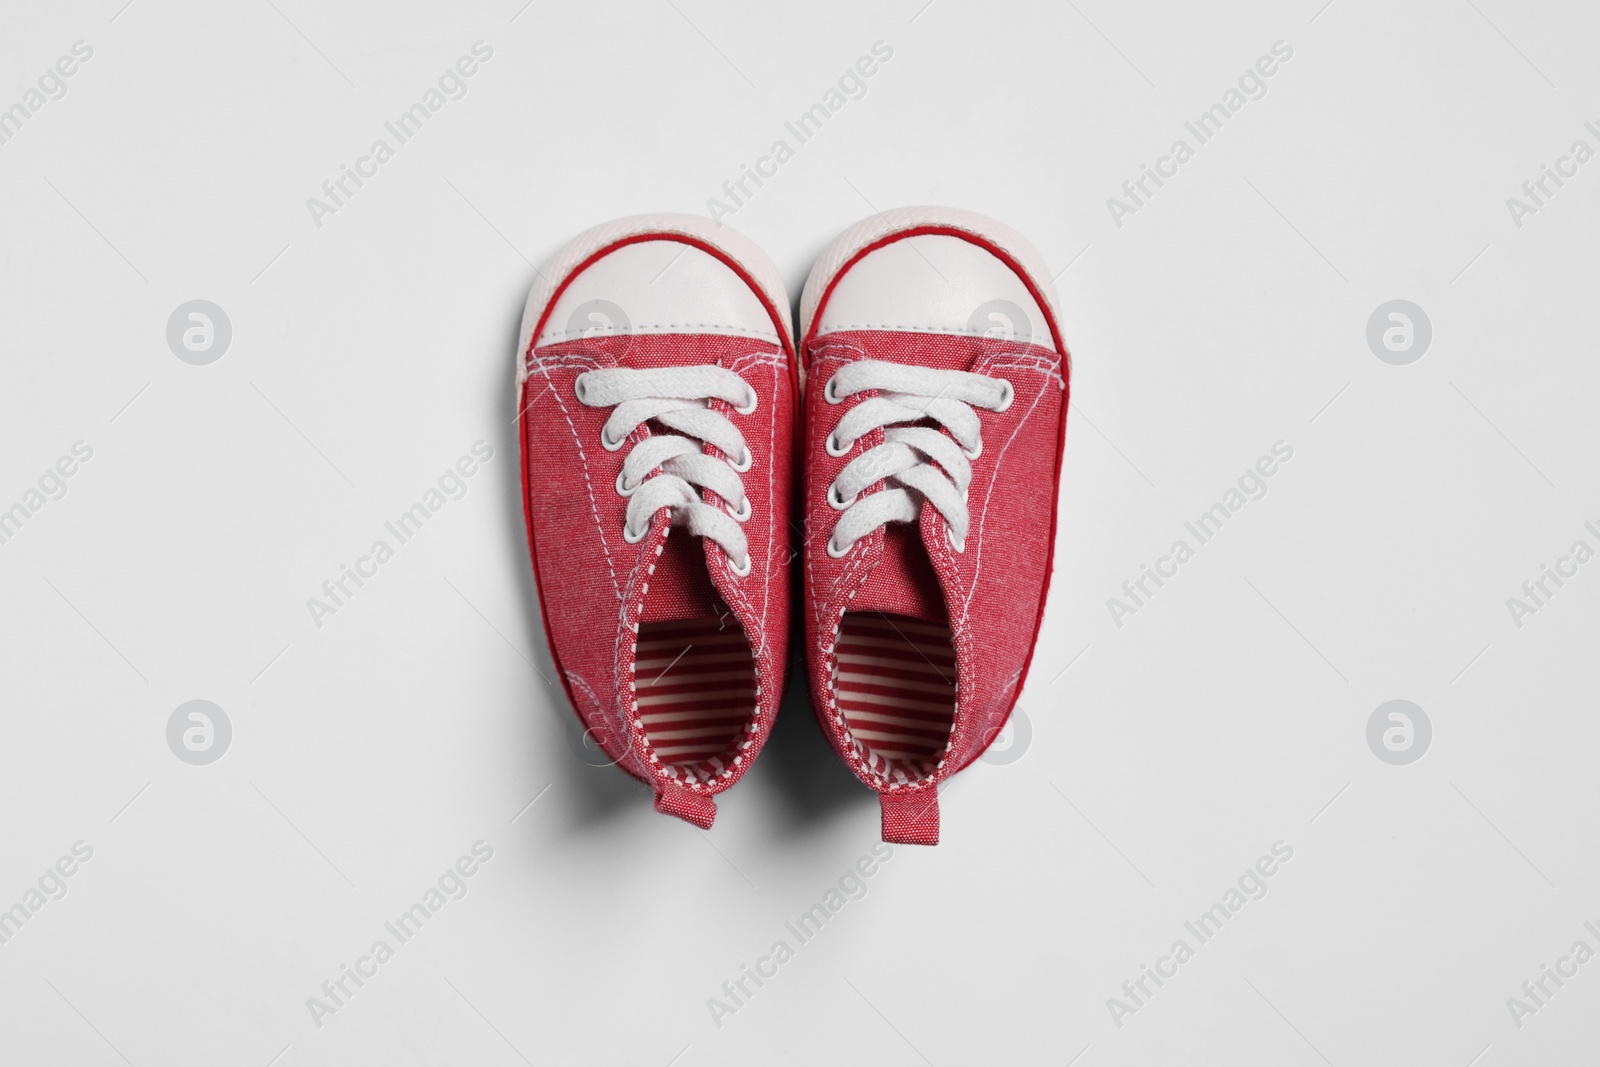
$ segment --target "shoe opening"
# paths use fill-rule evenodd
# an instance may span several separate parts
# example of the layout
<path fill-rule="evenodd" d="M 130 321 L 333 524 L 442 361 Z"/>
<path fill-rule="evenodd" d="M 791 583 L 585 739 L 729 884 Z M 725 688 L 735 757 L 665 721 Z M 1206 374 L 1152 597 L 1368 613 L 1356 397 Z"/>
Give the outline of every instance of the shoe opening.
<path fill-rule="evenodd" d="M 880 774 L 898 781 L 915 780 L 930 776 L 943 753 L 953 728 L 956 702 L 956 660 L 948 625 L 881 612 L 845 612 L 835 650 L 835 695 L 849 733 L 865 748 L 869 762 Z"/>
<path fill-rule="evenodd" d="M 756 712 L 756 673 L 750 645 L 742 627 L 730 612 L 721 617 L 640 623 L 634 665 L 634 697 L 650 748 L 665 764 L 691 779 L 710 780 L 740 756 Z"/>

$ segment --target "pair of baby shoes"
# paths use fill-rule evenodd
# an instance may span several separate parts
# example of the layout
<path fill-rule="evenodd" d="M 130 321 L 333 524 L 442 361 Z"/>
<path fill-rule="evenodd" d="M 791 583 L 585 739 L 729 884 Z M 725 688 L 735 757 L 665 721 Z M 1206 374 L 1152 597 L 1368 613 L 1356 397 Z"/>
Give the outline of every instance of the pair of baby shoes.
<path fill-rule="evenodd" d="M 779 270 L 749 239 L 700 217 L 665 214 L 621 219 L 581 233 L 538 273 L 522 320 L 516 372 L 525 519 L 552 659 L 587 735 L 620 767 L 653 788 L 656 809 L 709 828 L 719 794 L 741 779 L 770 735 L 782 694 L 796 588 L 814 711 L 834 750 L 880 798 L 885 841 L 937 844 L 937 786 L 981 755 L 1010 718 L 1037 639 L 1052 561 L 1069 371 L 1051 282 L 1039 254 L 1012 229 L 968 211 L 907 207 L 854 224 L 825 249 L 804 287 L 797 334 Z"/>

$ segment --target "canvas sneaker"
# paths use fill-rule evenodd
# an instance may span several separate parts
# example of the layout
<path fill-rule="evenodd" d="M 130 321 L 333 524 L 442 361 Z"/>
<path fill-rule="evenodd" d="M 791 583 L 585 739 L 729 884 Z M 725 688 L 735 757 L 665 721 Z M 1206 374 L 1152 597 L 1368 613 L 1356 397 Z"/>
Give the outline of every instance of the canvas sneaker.
<path fill-rule="evenodd" d="M 693 215 L 648 215 L 607 223 L 578 236 L 541 269 L 526 304 L 518 351 L 516 383 L 525 516 L 542 615 L 554 663 L 584 730 L 615 764 L 652 787 L 656 809 L 708 828 L 715 815 L 714 797 L 740 779 L 769 735 L 783 687 L 789 607 L 791 466 L 797 386 L 789 306 L 778 270 L 748 239 Z"/>
<path fill-rule="evenodd" d="M 1039 255 L 1016 231 L 980 215 L 943 208 L 908 208 L 874 216 L 848 229 L 826 249 L 804 286 L 800 333 L 805 366 L 803 454 L 804 626 L 813 701 L 823 732 L 857 776 L 880 795 L 884 840 L 934 845 L 939 829 L 937 787 L 984 752 L 1004 727 L 1017 700 L 1037 639 L 1052 562 L 1069 372 L 1049 273 Z"/>

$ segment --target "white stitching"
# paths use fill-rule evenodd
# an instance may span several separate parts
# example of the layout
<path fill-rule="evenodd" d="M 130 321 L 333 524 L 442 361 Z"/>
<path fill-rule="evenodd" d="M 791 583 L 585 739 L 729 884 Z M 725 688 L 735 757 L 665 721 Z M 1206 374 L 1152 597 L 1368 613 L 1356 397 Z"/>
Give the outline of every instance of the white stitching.
<path fill-rule="evenodd" d="M 612 582 L 619 601 L 623 600 L 621 586 L 617 578 L 613 562 L 608 545 L 589 473 L 589 462 L 574 423 L 559 393 L 555 388 L 548 369 L 541 367 L 547 382 L 547 388 L 556 401 L 571 432 L 582 464 L 582 469 L 591 505 L 591 513 L 596 525 Z"/>
<path fill-rule="evenodd" d="M 977 553 L 975 557 L 973 578 L 963 605 L 963 618 L 970 611 L 971 599 L 976 590 L 983 562 L 983 530 L 986 522 L 987 512 L 999 474 L 1001 464 L 1010 448 L 1014 443 L 1031 416 L 1043 400 L 1045 394 L 1042 388 L 1036 396 L 1033 403 L 1017 422 L 1013 433 L 992 464 L 990 477 L 984 499 L 983 505 L 979 512 Z"/>
<path fill-rule="evenodd" d="M 761 657 L 767 651 L 769 612 L 756 613 L 740 582 L 729 583 L 734 599 L 747 617 L 757 624 L 759 648 L 741 622 L 752 658 L 756 702 L 744 735 L 724 752 L 687 768 L 663 762 L 656 754 L 638 708 L 635 680 L 638 622 L 628 622 L 629 607 L 625 605 L 613 659 L 618 663 L 617 692 L 623 694 L 621 663 L 624 634 L 631 637 L 634 653 L 629 659 L 625 715 L 630 736 L 637 739 L 638 748 L 649 758 L 643 767 L 658 780 L 675 782 L 697 792 L 709 792 L 713 780 L 733 777 L 723 757 L 732 756 L 732 766 L 746 766 L 744 752 L 758 739 L 770 718 L 763 709 L 774 700 L 762 672 Z M 774 369 L 774 391 L 777 386 L 777 370 L 783 363 L 782 352 L 752 351 L 730 358 L 728 369 L 743 374 L 737 367 L 768 365 Z M 671 528 L 668 524 L 652 555 L 639 591 L 639 609 Z M 775 472 L 772 468 L 771 449 L 775 447 L 776 421 L 772 420 L 768 460 L 770 494 L 775 494 Z M 770 583 L 773 579 L 769 571 L 765 590 L 770 605 Z M 773 522 L 769 505 L 769 529 Z M 769 564 L 772 549 L 769 543 Z"/>

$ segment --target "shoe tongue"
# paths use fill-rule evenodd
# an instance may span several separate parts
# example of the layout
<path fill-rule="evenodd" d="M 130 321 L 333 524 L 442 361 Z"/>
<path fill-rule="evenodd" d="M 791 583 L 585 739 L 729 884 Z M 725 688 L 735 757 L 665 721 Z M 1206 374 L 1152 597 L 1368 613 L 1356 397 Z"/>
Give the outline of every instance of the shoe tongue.
<path fill-rule="evenodd" d="M 884 546 L 883 555 L 850 603 L 850 610 L 874 611 L 911 617 L 919 621 L 948 625 L 949 619 L 942 588 L 923 541 L 923 521 L 890 523 L 883 527 Z M 955 335 L 896 333 L 877 337 L 878 343 L 890 346 L 890 351 L 868 349 L 878 358 L 942 370 L 972 370 L 981 342 L 971 337 Z M 931 419 L 918 424 L 937 428 L 939 424 Z"/>
<path fill-rule="evenodd" d="M 948 624 L 948 617 L 939 580 L 923 544 L 920 523 L 892 522 L 883 527 L 883 554 L 850 602 L 850 611 L 873 611 L 909 617 L 924 622 Z"/>
<path fill-rule="evenodd" d="M 640 618 L 641 623 L 668 622 L 721 617 L 728 609 L 711 581 L 701 540 L 682 530 L 675 529 L 665 539 L 653 573 L 648 577 L 649 589 L 645 596 Z"/>

